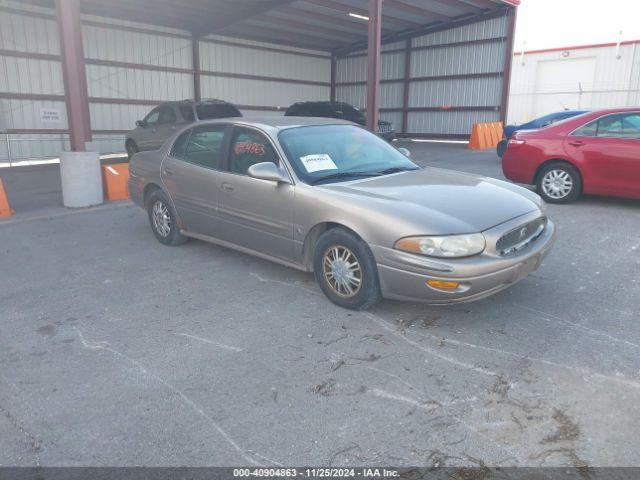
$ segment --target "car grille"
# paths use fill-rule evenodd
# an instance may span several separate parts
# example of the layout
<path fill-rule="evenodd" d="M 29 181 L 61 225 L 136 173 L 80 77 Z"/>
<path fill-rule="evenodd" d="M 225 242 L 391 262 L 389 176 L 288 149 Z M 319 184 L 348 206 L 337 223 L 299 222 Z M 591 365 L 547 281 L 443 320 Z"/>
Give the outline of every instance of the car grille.
<path fill-rule="evenodd" d="M 507 255 L 521 250 L 540 237 L 546 227 L 547 223 L 546 217 L 541 217 L 524 225 L 522 225 L 502 236 L 496 243 L 496 249 L 500 255 Z"/>
<path fill-rule="evenodd" d="M 392 125 L 390 124 L 384 124 L 380 123 L 378 126 L 378 131 L 381 133 L 386 133 L 391 131 L 392 129 Z"/>

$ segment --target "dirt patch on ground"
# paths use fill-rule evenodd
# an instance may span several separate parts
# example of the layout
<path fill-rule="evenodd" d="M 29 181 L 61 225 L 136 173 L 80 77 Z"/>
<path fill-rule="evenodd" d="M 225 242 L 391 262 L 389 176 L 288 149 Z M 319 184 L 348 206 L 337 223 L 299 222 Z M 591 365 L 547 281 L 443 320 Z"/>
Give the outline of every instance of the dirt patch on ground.
<path fill-rule="evenodd" d="M 579 425 L 572 420 L 563 410 L 555 409 L 552 417 L 558 424 L 558 428 L 555 433 L 548 436 L 543 439 L 543 443 L 555 443 L 563 441 L 573 441 L 578 439 L 581 433 Z"/>
<path fill-rule="evenodd" d="M 329 379 L 321 383 L 313 386 L 311 390 L 313 393 L 325 396 L 332 396 L 335 392 L 336 381 L 333 379 Z"/>

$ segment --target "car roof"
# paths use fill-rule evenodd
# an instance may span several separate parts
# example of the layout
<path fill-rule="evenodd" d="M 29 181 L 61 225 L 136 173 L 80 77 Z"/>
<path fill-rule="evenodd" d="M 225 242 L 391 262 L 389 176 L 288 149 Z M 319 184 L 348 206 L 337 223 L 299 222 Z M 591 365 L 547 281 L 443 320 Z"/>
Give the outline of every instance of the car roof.
<path fill-rule="evenodd" d="M 356 125 L 352 122 L 338 119 L 322 117 L 307 117 L 285 116 L 257 116 L 255 117 L 234 117 L 209 120 L 197 122 L 198 124 L 221 123 L 233 123 L 237 125 L 242 125 L 253 126 L 264 129 L 267 128 L 279 130 L 304 126 L 339 125 Z"/>
<path fill-rule="evenodd" d="M 186 100 L 181 100 L 164 102 L 158 105 L 188 105 L 195 104 L 200 105 L 205 104 L 228 105 L 234 105 L 229 102 L 219 99 L 203 99 L 199 100 L 189 99 L 184 99 Z"/>
<path fill-rule="evenodd" d="M 351 105 L 346 102 L 336 101 L 304 101 L 300 102 L 297 102 L 292 105 L 343 105 L 345 104 L 349 105 Z"/>
<path fill-rule="evenodd" d="M 633 107 L 628 107 L 610 108 L 595 110 L 590 111 L 590 113 L 596 114 L 599 116 L 606 114 L 624 113 L 631 112 L 636 112 L 640 111 L 640 106 Z"/>

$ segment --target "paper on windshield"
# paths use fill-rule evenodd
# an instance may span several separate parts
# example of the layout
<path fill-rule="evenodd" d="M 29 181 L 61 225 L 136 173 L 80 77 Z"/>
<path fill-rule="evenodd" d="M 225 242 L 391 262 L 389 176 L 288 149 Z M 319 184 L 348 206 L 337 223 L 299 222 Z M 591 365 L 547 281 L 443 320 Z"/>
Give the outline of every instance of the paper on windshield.
<path fill-rule="evenodd" d="M 313 173 L 318 171 L 329 170 L 337 170 L 338 168 L 331 158 L 328 154 L 315 154 L 311 155 L 308 155 L 300 158 L 301 161 L 308 173 Z"/>

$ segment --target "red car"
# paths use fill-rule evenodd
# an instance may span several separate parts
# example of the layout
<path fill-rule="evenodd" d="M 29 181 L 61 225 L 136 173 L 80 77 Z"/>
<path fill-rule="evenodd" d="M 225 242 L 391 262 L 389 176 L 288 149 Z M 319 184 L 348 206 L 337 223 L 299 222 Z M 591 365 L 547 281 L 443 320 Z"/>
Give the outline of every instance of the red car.
<path fill-rule="evenodd" d="M 539 194 L 549 203 L 565 203 L 575 200 L 581 193 L 636 198 L 640 198 L 640 107 L 602 110 L 591 112 L 536 130 L 517 131 L 510 140 L 502 161 L 503 175 L 515 182 L 536 185 Z"/>

